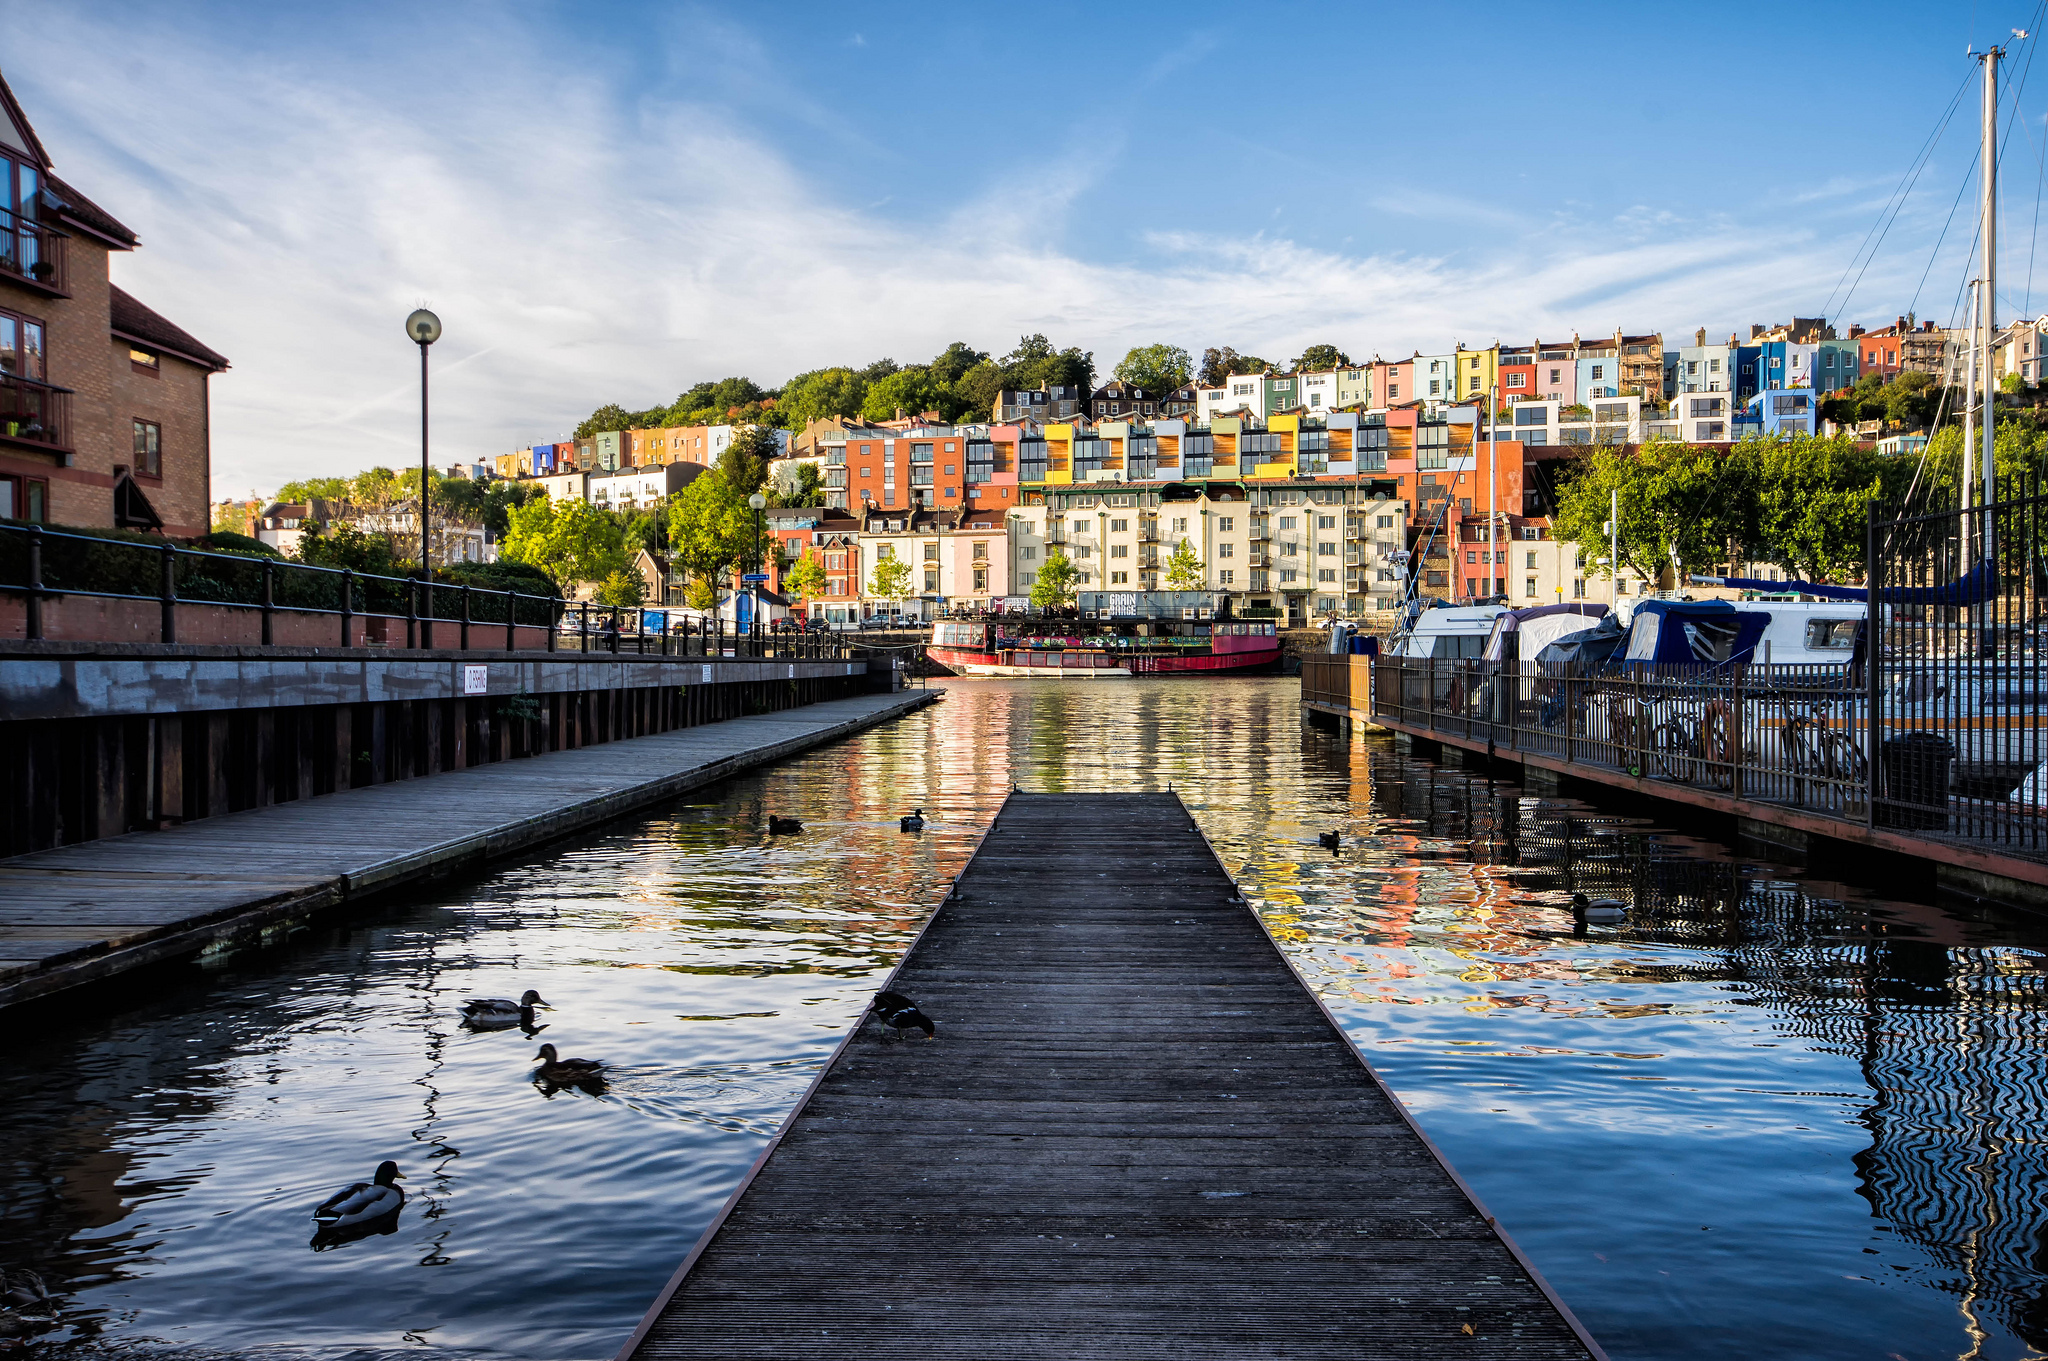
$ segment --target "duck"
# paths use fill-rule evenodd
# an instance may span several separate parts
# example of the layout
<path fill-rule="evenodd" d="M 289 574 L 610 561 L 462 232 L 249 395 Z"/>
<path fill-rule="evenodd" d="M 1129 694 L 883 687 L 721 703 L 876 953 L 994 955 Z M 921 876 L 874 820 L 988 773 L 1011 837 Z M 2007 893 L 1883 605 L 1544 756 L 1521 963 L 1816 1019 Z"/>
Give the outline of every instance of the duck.
<path fill-rule="evenodd" d="M 1341 847 L 1341 837 L 1339 832 L 1334 830 L 1319 835 L 1318 840 L 1320 845 L 1335 852 Z"/>
<path fill-rule="evenodd" d="M 1591 899 L 1583 893 L 1573 893 L 1572 898 L 1573 916 L 1589 923 L 1607 925 L 1618 924 L 1625 920 L 1629 906 L 1622 901 L 1609 898 Z"/>
<path fill-rule="evenodd" d="M 899 821 L 900 831 L 909 832 L 921 831 L 926 824 L 920 807 L 914 810 L 912 814 L 903 816 Z"/>
<path fill-rule="evenodd" d="M 377 1167 L 372 1181 L 352 1183 L 315 1208 L 312 1218 L 326 1230 L 342 1230 L 393 1216 L 402 1208 L 405 1198 L 403 1190 L 393 1183 L 405 1179 L 394 1161 L 386 1160 Z"/>
<path fill-rule="evenodd" d="M 542 1044 L 535 1057 L 540 1063 L 534 1074 L 537 1079 L 561 1085 L 568 1085 L 592 1080 L 601 1077 L 605 1065 L 600 1061 L 577 1058 L 562 1059 L 552 1044 Z"/>
<path fill-rule="evenodd" d="M 772 835 L 793 834 L 802 832 L 802 824 L 799 819 L 780 817 L 770 814 L 768 831 Z"/>
<path fill-rule="evenodd" d="M 39 1274 L 25 1268 L 17 1268 L 10 1272 L 0 1272 L 0 1308 L 17 1310 L 42 1309 L 48 1312 L 51 1302 L 47 1289 Z"/>
<path fill-rule="evenodd" d="M 914 1001 L 903 995 L 883 990 L 873 1000 L 872 1011 L 884 1028 L 884 1039 L 892 1029 L 900 1040 L 909 1029 L 920 1029 L 931 1039 L 936 1039 L 934 1022 L 921 1012 Z"/>
<path fill-rule="evenodd" d="M 509 1024 L 521 1019 L 530 1019 L 534 1008 L 549 1006 L 536 990 L 529 989 L 516 1001 L 504 998 L 469 998 L 460 1007 L 465 1020 L 472 1022 L 501 1020 Z"/>

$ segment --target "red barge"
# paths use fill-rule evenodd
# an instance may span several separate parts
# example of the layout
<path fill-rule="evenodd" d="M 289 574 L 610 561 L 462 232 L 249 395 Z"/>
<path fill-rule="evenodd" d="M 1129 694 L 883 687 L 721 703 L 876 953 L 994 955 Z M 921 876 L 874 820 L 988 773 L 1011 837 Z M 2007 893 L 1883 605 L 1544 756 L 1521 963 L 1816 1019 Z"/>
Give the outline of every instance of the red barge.
<path fill-rule="evenodd" d="M 1281 645 L 1274 622 L 1231 620 L 1189 622 L 1148 619 L 1086 633 L 1065 634 L 1008 632 L 1018 626 L 1009 622 L 936 622 L 926 657 L 960 676 L 1014 676 L 1055 679 L 1108 679 L 1144 675 L 1244 675 L 1274 669 L 1281 659 Z"/>

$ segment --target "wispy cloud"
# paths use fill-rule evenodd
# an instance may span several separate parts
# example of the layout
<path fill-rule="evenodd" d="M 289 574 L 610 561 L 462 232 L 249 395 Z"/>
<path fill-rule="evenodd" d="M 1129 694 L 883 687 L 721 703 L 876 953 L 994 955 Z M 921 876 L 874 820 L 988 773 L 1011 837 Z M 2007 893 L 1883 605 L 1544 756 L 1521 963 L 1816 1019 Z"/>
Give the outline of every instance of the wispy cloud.
<path fill-rule="evenodd" d="M 10 73 L 67 177 L 141 233 L 146 248 L 116 263 L 117 279 L 235 361 L 214 389 L 216 490 L 225 496 L 300 475 L 416 458 L 416 355 L 400 324 L 422 300 L 442 314 L 447 336 L 434 350 L 437 461 L 489 455 L 565 432 L 603 400 L 652 405 L 700 379 L 742 372 L 768 382 L 827 363 L 927 356 L 956 338 L 999 350 L 1033 329 L 1094 350 L 1104 367 L 1132 343 L 1229 344 L 1278 359 L 1328 339 L 1359 355 L 1614 326 L 1724 329 L 1815 303 L 1803 280 L 1840 273 L 1840 251 L 1809 238 L 1637 209 L 1593 232 L 1561 229 L 1551 207 L 1407 191 L 1374 204 L 1377 211 L 1483 223 L 1486 246 L 1426 257 L 1377 247 L 1368 215 L 1341 249 L 1314 249 L 1280 235 L 1130 230 L 1139 263 L 1095 261 L 1061 245 L 1068 216 L 1090 210 L 1114 127 L 1040 141 L 992 191 L 921 218 L 876 213 L 883 203 L 944 201 L 945 180 L 899 186 L 805 178 L 739 100 L 707 97 L 685 64 L 626 98 L 562 73 L 520 32 L 474 35 L 442 87 L 415 91 L 357 65 L 279 64 L 162 28 L 139 43 L 126 23 L 54 15 L 39 30 L 11 33 Z M 145 119 L 67 52 L 147 49 L 154 93 Z M 794 121 L 827 136 L 854 137 L 822 99 L 806 98 Z M 767 75 L 772 66 L 740 36 L 719 35 L 715 47 Z M 1210 49 L 1199 37 L 1155 61 L 1154 79 Z"/>

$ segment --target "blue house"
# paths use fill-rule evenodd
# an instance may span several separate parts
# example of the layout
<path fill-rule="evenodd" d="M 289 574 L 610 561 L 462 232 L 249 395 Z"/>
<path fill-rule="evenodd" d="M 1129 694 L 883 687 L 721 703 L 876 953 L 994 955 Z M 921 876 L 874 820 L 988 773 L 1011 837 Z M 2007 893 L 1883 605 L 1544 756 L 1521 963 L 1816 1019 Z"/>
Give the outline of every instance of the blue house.
<path fill-rule="evenodd" d="M 1743 414 L 1735 421 L 1737 437 L 1753 434 L 1768 436 L 1780 434 L 1814 434 L 1817 430 L 1817 414 L 1814 395 L 1810 389 L 1787 390 L 1772 388 L 1757 394 L 1744 405 Z"/>

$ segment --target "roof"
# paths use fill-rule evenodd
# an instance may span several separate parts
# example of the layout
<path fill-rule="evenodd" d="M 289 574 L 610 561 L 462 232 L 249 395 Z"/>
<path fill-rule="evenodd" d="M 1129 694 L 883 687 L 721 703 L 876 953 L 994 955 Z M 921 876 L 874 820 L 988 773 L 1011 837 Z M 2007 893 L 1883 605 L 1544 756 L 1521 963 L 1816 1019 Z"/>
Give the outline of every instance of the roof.
<path fill-rule="evenodd" d="M 140 244 L 136 234 L 91 200 L 54 174 L 49 174 L 46 179 L 49 190 L 61 203 L 57 214 L 64 220 L 120 249 L 131 249 Z"/>
<path fill-rule="evenodd" d="M 227 358 L 204 344 L 117 286 L 110 285 L 110 328 L 116 335 L 154 347 L 216 372 L 224 370 L 230 366 Z"/>

